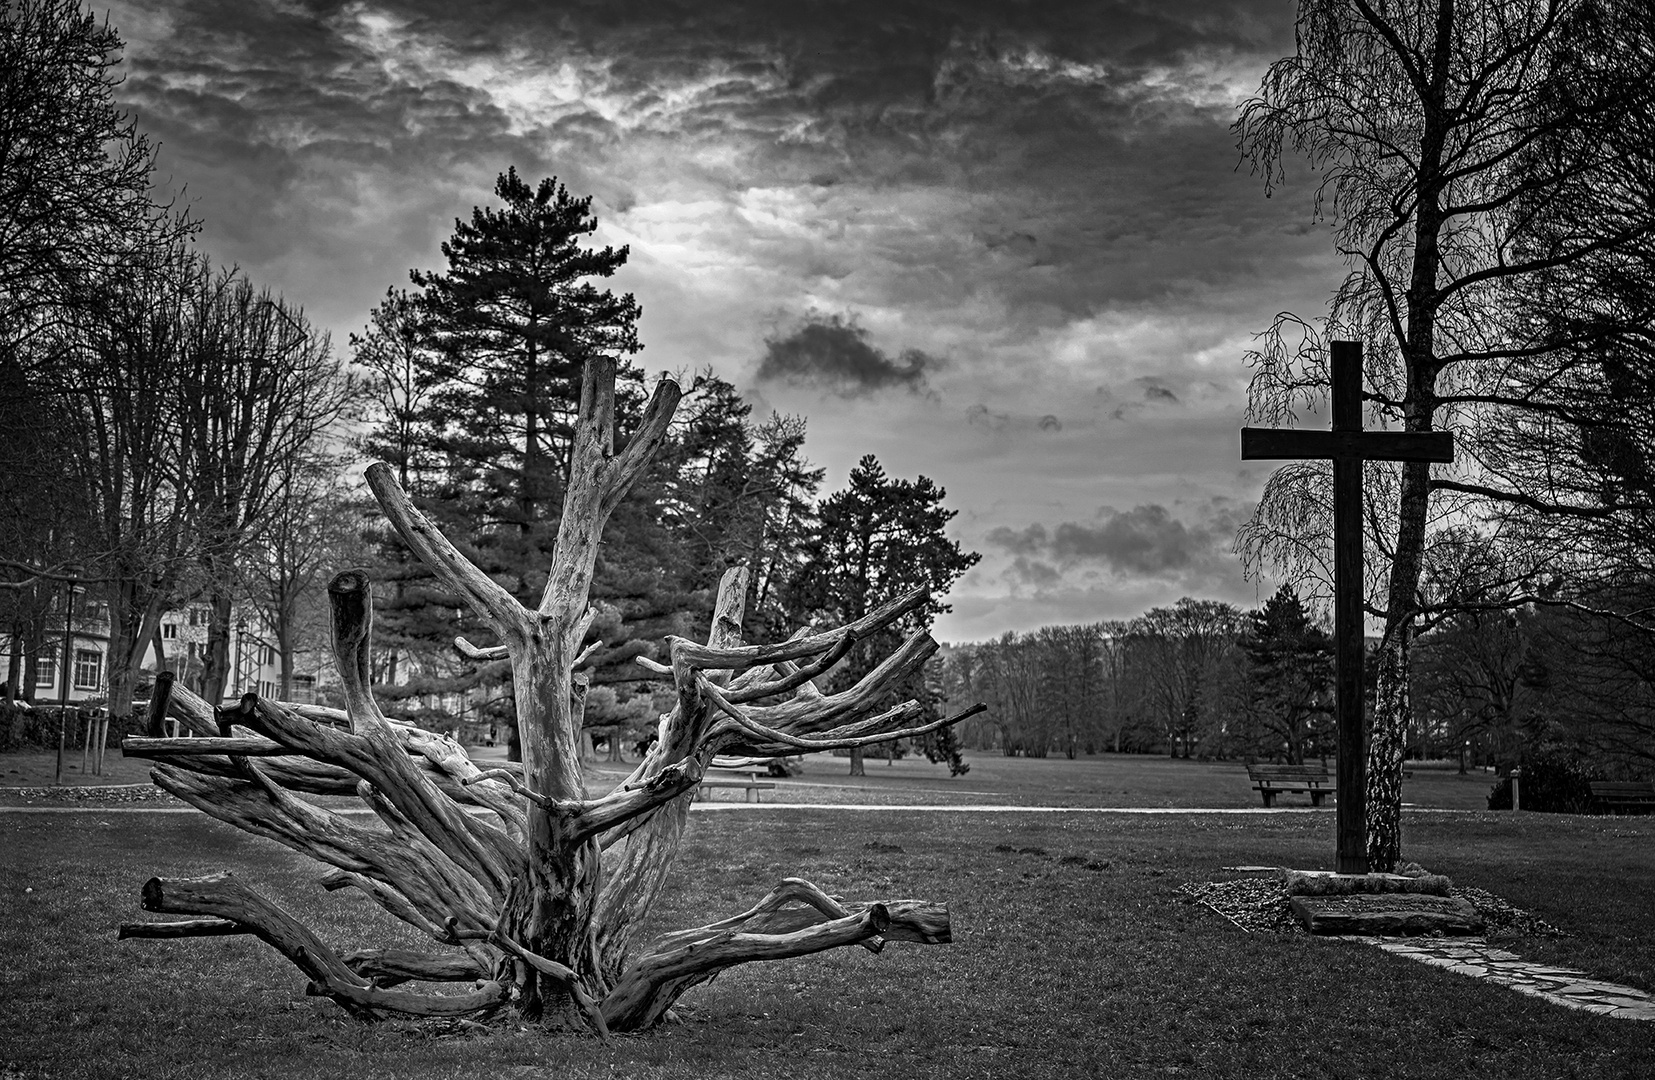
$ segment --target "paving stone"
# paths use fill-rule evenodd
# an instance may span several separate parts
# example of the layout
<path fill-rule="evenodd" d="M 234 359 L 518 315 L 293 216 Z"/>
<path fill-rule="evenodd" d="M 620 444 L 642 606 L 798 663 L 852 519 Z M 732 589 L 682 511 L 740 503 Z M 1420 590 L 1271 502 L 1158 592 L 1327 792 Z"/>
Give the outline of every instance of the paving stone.
<path fill-rule="evenodd" d="M 1389 893 L 1385 894 L 1355 894 L 1340 896 L 1293 896 L 1288 899 L 1293 913 L 1311 933 L 1330 935 L 1416 936 L 1437 932 L 1456 935 L 1480 934 L 1484 926 L 1482 918 L 1471 904 L 1459 898 L 1417 894 Z"/>
<path fill-rule="evenodd" d="M 1590 978 L 1583 972 L 1541 964 L 1527 964 L 1512 953 L 1476 940 L 1449 944 L 1430 941 L 1410 941 L 1369 936 L 1354 939 L 1405 958 L 1476 978 L 1480 978 L 1567 1008 L 1626 1020 L 1655 1022 L 1655 997 L 1633 988 Z"/>

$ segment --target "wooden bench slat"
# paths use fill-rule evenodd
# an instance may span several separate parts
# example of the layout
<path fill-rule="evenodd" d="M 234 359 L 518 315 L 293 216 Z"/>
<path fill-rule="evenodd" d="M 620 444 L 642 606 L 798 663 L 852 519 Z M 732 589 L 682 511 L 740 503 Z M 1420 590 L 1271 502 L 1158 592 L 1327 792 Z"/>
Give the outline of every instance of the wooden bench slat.
<path fill-rule="evenodd" d="M 1267 808 L 1273 806 L 1276 795 L 1282 793 L 1303 793 L 1309 795 L 1313 806 L 1320 806 L 1327 795 L 1337 790 L 1325 767 L 1313 765 L 1248 764 L 1246 768 L 1254 789 L 1259 791 Z"/>
<path fill-rule="evenodd" d="M 756 770 L 728 771 L 712 770 L 705 774 L 697 786 L 697 791 L 701 788 L 728 787 L 744 788 L 746 792 L 745 800 L 749 802 L 755 801 L 755 791 L 775 789 L 774 782 L 761 779 L 765 774 Z"/>
<path fill-rule="evenodd" d="M 1640 810 L 1655 811 L 1655 781 L 1589 781 L 1589 787 L 1595 808 L 1607 810 L 1613 812 L 1623 810 Z"/>

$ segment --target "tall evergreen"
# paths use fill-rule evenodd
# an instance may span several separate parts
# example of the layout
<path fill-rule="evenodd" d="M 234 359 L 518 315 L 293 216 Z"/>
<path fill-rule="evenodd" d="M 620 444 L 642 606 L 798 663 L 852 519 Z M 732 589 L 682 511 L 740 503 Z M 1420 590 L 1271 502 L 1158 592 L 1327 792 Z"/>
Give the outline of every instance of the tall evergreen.
<path fill-rule="evenodd" d="M 1248 710 L 1264 737 L 1266 752 L 1284 751 L 1290 764 L 1302 764 L 1307 751 L 1326 753 L 1330 746 L 1331 727 L 1332 643 L 1328 633 L 1312 621 L 1295 590 L 1284 584 L 1261 608 L 1248 614 L 1248 627 L 1239 642 L 1247 658 Z"/>
<path fill-rule="evenodd" d="M 623 360 L 641 349 L 635 326 L 641 311 L 631 293 L 618 297 L 592 282 L 610 277 L 627 261 L 628 248 L 589 248 L 582 243 L 597 228 L 589 197 L 575 198 L 553 177 L 532 188 L 509 168 L 493 189 L 501 208 L 475 208 L 470 222 L 456 220 L 454 235 L 441 248 L 449 266 L 445 272 L 412 272 L 435 365 L 432 415 L 441 433 L 440 448 L 480 486 L 478 510 L 498 538 L 531 535 L 559 516 L 583 364 L 588 356 L 601 353 L 622 359 L 621 375 L 636 403 L 642 374 Z M 502 552 L 509 563 L 526 552 Z"/>
<path fill-rule="evenodd" d="M 981 557 L 946 537 L 946 525 L 958 513 L 942 506 L 946 492 L 923 475 L 915 481 L 888 477 L 876 457 L 866 454 L 852 471 L 846 488 L 829 496 L 819 507 L 820 529 L 805 549 L 805 560 L 792 581 L 792 605 L 796 618 L 814 617 L 842 625 L 866 615 L 872 604 L 923 584 L 932 594 L 928 604 L 890 629 L 857 644 L 838 678 L 843 685 L 857 680 L 896 644 L 897 635 L 928 629 L 934 617 L 951 609 L 939 597 Z M 935 710 L 941 702 L 918 675 L 896 691 Z M 955 772 L 965 771 L 955 746 L 950 742 L 927 747 L 933 759 L 946 758 Z M 852 775 L 862 774 L 861 751 L 852 750 Z"/>
<path fill-rule="evenodd" d="M 418 503 L 468 556 L 523 602 L 538 604 L 561 509 L 582 367 L 588 355 L 608 354 L 620 361 L 619 424 L 624 434 L 638 413 L 643 375 L 626 360 L 641 349 L 635 327 L 641 309 L 630 294 L 618 296 L 596 284 L 625 265 L 628 249 L 587 245 L 597 226 L 588 198 L 575 198 L 553 177 L 531 187 L 509 168 L 494 185 L 499 206 L 475 208 L 442 246 L 446 270 L 410 272 L 414 292 L 388 294 L 363 335 L 353 340 L 359 360 L 374 371 L 381 423 L 364 439 L 364 448 L 392 463 Z M 382 640 L 393 647 L 381 659 L 379 676 L 398 685 L 387 696 L 421 697 L 503 683 L 502 664 L 458 664 L 450 646 L 455 636 L 479 637 L 458 600 L 420 570 L 394 535 L 378 535 L 382 575 L 389 579 Z M 510 722 L 510 696 L 487 695 L 497 720 Z M 635 515 L 618 514 L 611 533 L 624 533 Z"/>

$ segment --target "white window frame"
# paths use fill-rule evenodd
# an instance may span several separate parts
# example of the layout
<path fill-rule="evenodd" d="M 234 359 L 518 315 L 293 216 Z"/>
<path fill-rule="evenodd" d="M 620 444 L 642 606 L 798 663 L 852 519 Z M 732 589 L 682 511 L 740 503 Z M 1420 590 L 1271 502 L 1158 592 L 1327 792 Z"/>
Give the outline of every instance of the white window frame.
<path fill-rule="evenodd" d="M 102 686 L 102 654 L 94 649 L 78 649 L 74 650 L 73 689 L 95 691 Z M 92 673 L 90 682 L 82 681 L 82 667 L 90 667 Z"/>

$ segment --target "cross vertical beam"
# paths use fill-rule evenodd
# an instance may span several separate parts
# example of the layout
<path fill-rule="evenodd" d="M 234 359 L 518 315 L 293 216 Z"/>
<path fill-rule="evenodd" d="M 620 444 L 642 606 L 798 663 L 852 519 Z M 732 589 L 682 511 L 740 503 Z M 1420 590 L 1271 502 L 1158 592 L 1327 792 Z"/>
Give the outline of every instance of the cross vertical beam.
<path fill-rule="evenodd" d="M 1366 828 L 1367 728 L 1364 700 L 1364 595 L 1362 504 L 1363 465 L 1366 460 L 1449 462 L 1453 460 L 1452 434 L 1441 432 L 1365 432 L 1362 426 L 1362 343 L 1339 341 L 1331 342 L 1331 386 L 1332 428 L 1330 432 L 1243 428 L 1240 434 L 1242 459 L 1323 458 L 1333 461 L 1335 702 L 1337 735 L 1336 798 L 1336 870 L 1341 873 L 1366 873 L 1368 869 Z"/>
<path fill-rule="evenodd" d="M 1363 459 L 1359 454 L 1333 458 L 1335 706 L 1337 737 L 1336 784 L 1336 867 L 1338 873 L 1365 874 L 1368 870 L 1366 827 L 1367 733 L 1365 702 L 1364 561 L 1362 517 Z M 1332 342 L 1332 430 L 1336 433 L 1361 431 L 1362 346 L 1359 342 Z"/>

